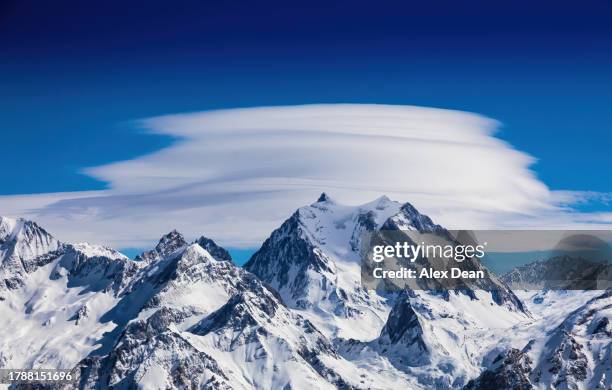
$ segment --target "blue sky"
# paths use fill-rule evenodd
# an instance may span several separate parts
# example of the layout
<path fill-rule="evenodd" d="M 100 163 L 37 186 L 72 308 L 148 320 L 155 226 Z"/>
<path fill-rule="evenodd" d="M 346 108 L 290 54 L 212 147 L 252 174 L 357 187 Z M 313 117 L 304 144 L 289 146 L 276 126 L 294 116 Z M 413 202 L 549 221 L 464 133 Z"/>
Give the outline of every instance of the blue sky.
<path fill-rule="evenodd" d="M 428 2 L 282 2 L 232 3 L 141 1 L 126 7 L 122 1 L 108 1 L 95 4 L 73 1 L 35 2 L 8 0 L 0 4 L 0 124 L 5 165 L 1 195 L 105 189 L 108 184 L 80 173 L 83 168 L 129 159 L 158 150 L 173 143 L 172 136 L 144 134 L 135 129 L 132 120 L 165 114 L 225 108 L 312 103 L 377 103 L 428 106 L 475 112 L 502 122 L 498 136 L 538 159 L 533 167 L 540 179 L 553 190 L 612 192 L 610 148 L 612 144 L 612 5 L 611 1 L 559 2 Z M 608 211 L 610 206 L 602 202 L 579 205 L 585 211 Z"/>

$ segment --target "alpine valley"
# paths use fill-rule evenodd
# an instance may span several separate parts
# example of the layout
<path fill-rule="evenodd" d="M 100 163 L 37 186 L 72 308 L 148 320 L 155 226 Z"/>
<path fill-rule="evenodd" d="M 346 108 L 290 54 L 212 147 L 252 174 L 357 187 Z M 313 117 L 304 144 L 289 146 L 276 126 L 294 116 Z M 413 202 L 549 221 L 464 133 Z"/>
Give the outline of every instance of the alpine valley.
<path fill-rule="evenodd" d="M 314 204 L 300 208 L 275 230 L 243 268 L 234 264 L 228 252 L 206 236 L 189 243 L 175 230 L 163 236 L 155 247 L 132 260 L 112 249 L 87 243 L 62 243 L 33 221 L 0 217 L 0 369 L 47 368 L 73 369 L 76 382 L 45 387 L 91 389 L 393 389 L 612 389 L 612 291 L 512 291 L 504 281 L 477 264 L 472 269 L 486 273 L 478 288 L 453 291 L 419 289 L 388 292 L 363 288 L 361 281 L 361 240 L 364 233 L 393 230 L 445 234 L 445 229 L 407 203 L 403 204 L 382 197 L 361 206 L 340 205 L 323 193 Z M 538 266 L 529 271 L 530 278 L 545 268 Z M 10 385 L 16 389 L 30 385 Z"/>

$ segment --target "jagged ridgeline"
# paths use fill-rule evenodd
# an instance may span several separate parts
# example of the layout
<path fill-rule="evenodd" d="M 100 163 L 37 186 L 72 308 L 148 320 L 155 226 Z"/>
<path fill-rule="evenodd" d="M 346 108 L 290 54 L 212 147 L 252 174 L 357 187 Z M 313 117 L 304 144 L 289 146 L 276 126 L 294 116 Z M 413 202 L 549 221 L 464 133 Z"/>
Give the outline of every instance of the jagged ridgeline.
<path fill-rule="evenodd" d="M 410 204 L 402 204 L 383 197 L 361 206 L 340 205 L 324 193 L 317 202 L 299 209 L 271 235 L 243 268 L 234 265 L 228 252 L 206 236 L 191 242 L 174 230 L 161 238 L 155 247 L 131 260 L 115 250 L 98 245 L 62 243 L 32 221 L 0 218 L 0 368 L 72 368 L 77 380 L 65 388 L 98 389 L 114 388 L 315 389 L 476 388 L 567 388 L 608 388 L 612 377 L 609 373 L 612 297 L 601 292 L 514 292 L 498 281 L 490 288 L 437 291 L 408 289 L 397 292 L 366 289 L 361 282 L 362 240 L 365 234 L 389 229 L 445 232 Z"/>

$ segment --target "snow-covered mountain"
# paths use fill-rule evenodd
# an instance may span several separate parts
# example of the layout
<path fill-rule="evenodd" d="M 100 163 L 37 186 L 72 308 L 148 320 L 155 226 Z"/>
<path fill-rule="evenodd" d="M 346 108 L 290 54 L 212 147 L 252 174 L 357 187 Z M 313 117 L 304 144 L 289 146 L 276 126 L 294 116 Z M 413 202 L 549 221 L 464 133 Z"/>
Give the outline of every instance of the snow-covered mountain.
<path fill-rule="evenodd" d="M 598 262 L 591 259 L 572 256 L 564 254 L 543 259 L 517 267 L 501 276 L 501 279 L 514 288 L 549 289 L 555 289 L 576 290 L 604 288 L 611 285 L 612 270 L 610 262 Z"/>
<path fill-rule="evenodd" d="M 361 282 L 361 249 L 363 233 L 389 230 L 429 232 L 444 235 L 448 232 L 409 204 L 401 204 L 384 197 L 360 206 L 340 205 L 323 193 L 316 203 L 299 209 L 272 234 L 243 269 L 235 265 L 227 251 L 205 236 L 190 243 L 176 230 L 164 235 L 155 247 L 132 260 L 111 249 L 96 245 L 61 243 L 33 222 L 1 218 L 0 227 L 0 369 L 41 367 L 74 368 L 78 382 L 65 388 L 101 389 L 118 388 L 300 389 L 305 388 L 495 388 L 610 388 L 612 383 L 610 342 L 612 331 L 609 321 L 612 299 L 609 292 L 513 291 L 492 274 L 480 288 L 457 291 L 412 290 L 389 292 L 365 289 Z"/>
<path fill-rule="evenodd" d="M 0 217 L 0 260 L 0 298 L 3 290 L 15 289 L 23 285 L 25 275 L 34 271 L 40 266 L 44 265 L 58 256 L 63 251 L 62 244 L 34 222 L 21 219 L 15 219 Z"/>
<path fill-rule="evenodd" d="M 612 327 L 610 323 L 612 316 L 612 291 L 560 291 L 522 292 L 522 296 L 530 298 L 532 310 L 538 313 L 539 321 L 535 321 L 520 328 L 513 328 L 512 347 L 506 347 L 510 341 L 507 336 L 499 338 L 499 344 L 505 347 L 491 350 L 490 357 L 495 356 L 489 367 L 467 385 L 468 389 L 514 388 L 531 389 L 608 389 L 612 388 Z"/>
<path fill-rule="evenodd" d="M 301 388 L 307 386 L 322 388 L 373 386 L 377 380 L 337 354 L 331 342 L 311 322 L 287 308 L 279 297 L 256 277 L 228 260 L 227 252 L 208 239 L 200 239 L 189 245 L 179 233 L 174 231 L 162 237 L 154 250 L 145 252 L 134 261 L 108 248 L 86 244 L 61 244 L 65 250 L 51 261 L 24 277 L 22 287 L 9 291 L 2 303 L 1 326 L 7 337 L 2 337 L 1 367 L 77 367 L 78 386 L 82 388 L 130 388 L 138 386 L 149 388 L 183 387 L 220 388 Z M 214 258 L 200 243 L 222 257 Z"/>
<path fill-rule="evenodd" d="M 390 309 L 388 299 L 361 287 L 360 240 L 364 231 L 373 231 L 380 228 L 389 218 L 401 211 L 401 204 L 382 197 L 370 203 L 357 207 L 339 205 L 323 193 L 318 201 L 309 206 L 300 208 L 272 234 L 246 264 L 245 268 L 258 276 L 278 292 L 289 307 L 300 311 L 327 332 L 328 336 L 361 339 L 369 339 L 375 337 L 383 326 Z"/>
<path fill-rule="evenodd" d="M 129 321 L 113 343 L 108 355 L 103 354 L 90 356 L 81 362 L 81 385 L 100 384 L 122 388 L 140 386 L 147 388 L 187 387 L 208 388 L 275 388 L 312 386 L 319 388 L 338 386 L 346 384 L 339 371 L 342 367 L 351 365 L 334 352 L 330 342 L 308 321 L 285 307 L 280 299 L 253 275 L 225 260 L 215 259 L 198 244 L 194 243 L 178 249 L 156 266 L 145 269 L 146 276 L 139 280 L 130 293 L 116 306 L 121 312 L 123 304 L 131 308 L 135 300 L 143 303 L 139 312 Z"/>
<path fill-rule="evenodd" d="M 518 298 L 498 279 L 487 279 L 489 289 L 468 290 L 446 293 L 431 293 L 423 291 L 412 291 L 409 297 L 402 296 L 399 300 L 394 294 L 365 289 L 361 283 L 361 265 L 360 240 L 364 231 L 374 232 L 391 230 L 428 232 L 446 235 L 446 230 L 418 211 L 409 203 L 401 204 L 384 197 L 357 207 L 339 205 L 323 193 L 315 204 L 301 208 L 278 228 L 244 267 L 278 290 L 287 305 L 313 322 L 330 338 L 335 340 L 349 360 L 364 364 L 388 365 L 395 376 L 416 376 L 420 382 L 445 387 L 460 386 L 480 370 L 479 354 L 480 332 L 491 327 L 505 327 L 530 319 L 529 315 Z M 401 337 L 396 334 L 410 334 L 410 337 Z"/>

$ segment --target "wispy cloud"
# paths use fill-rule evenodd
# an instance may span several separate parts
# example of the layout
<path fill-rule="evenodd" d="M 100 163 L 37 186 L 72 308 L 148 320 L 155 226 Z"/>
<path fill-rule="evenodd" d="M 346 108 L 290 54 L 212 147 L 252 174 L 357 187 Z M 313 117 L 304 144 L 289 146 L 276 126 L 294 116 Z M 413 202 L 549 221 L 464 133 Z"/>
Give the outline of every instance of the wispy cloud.
<path fill-rule="evenodd" d="M 411 202 L 441 223 L 454 228 L 527 227 L 592 228 L 610 225 L 612 213 L 580 213 L 571 207 L 587 198 L 611 199 L 609 194 L 550 191 L 530 169 L 535 159 L 495 137 L 496 121 L 471 113 L 420 107 L 373 105 L 308 105 L 225 110 L 164 116 L 137 122 L 149 132 L 179 137 L 175 144 L 158 152 L 135 159 L 87 169 L 86 173 L 109 184 L 109 190 L 99 191 L 0 197 L 0 214 L 22 216 L 39 221 L 64 240 L 101 242 L 118 247 L 135 247 L 148 245 L 164 231 L 177 227 L 191 237 L 206 233 L 228 246 L 255 246 L 298 206 L 311 203 L 321 191 L 330 192 L 340 203 L 357 204 L 385 194 L 397 200 Z"/>

